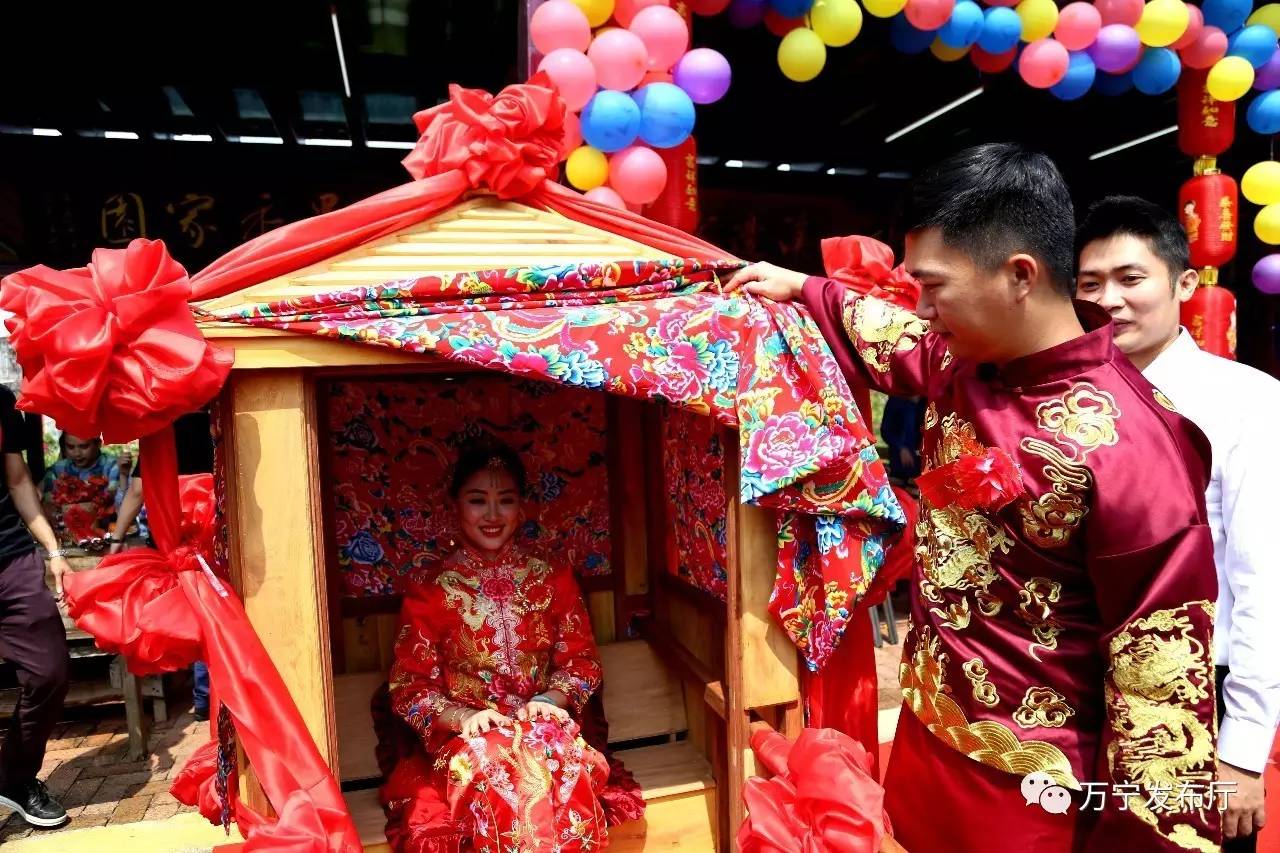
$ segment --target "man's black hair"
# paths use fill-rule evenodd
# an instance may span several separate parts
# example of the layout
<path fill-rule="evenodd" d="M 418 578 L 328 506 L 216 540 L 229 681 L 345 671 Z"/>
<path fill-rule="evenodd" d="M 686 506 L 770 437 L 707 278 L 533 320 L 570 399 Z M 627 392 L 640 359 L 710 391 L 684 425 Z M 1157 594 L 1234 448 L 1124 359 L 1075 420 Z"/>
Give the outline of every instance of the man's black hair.
<path fill-rule="evenodd" d="M 1119 235 L 1128 235 L 1146 241 L 1150 249 L 1167 267 L 1171 281 L 1175 282 L 1190 267 L 1189 248 L 1186 232 L 1174 214 L 1158 205 L 1136 196 L 1114 195 L 1103 198 L 1092 205 L 1077 230 L 1075 242 L 1077 258 L 1086 245 L 1096 240 L 1103 240 Z"/>
<path fill-rule="evenodd" d="M 912 182 L 904 209 L 903 225 L 908 232 L 937 227 L 945 245 L 962 251 L 983 268 L 994 269 L 1014 253 L 1027 253 L 1043 264 L 1056 290 L 1066 297 L 1074 295 L 1073 227 L 1074 215 L 1070 194 L 1057 167 L 1049 157 L 1008 143 L 989 143 L 966 149 L 924 171 Z"/>

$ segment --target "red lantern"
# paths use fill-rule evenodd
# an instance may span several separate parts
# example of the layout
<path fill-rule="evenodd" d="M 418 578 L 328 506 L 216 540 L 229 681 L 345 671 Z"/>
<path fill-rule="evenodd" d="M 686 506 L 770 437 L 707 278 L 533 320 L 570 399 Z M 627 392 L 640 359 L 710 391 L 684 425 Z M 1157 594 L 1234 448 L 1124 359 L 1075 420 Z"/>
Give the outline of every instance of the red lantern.
<path fill-rule="evenodd" d="M 1238 189 L 1234 178 L 1211 169 L 1205 173 L 1196 175 L 1184 183 L 1179 194 L 1179 217 L 1187 234 L 1192 267 L 1221 267 L 1233 258 L 1236 252 L 1238 231 Z"/>
<path fill-rule="evenodd" d="M 657 199 L 644 209 L 644 215 L 658 222 L 675 227 L 692 235 L 698 227 L 698 195 L 696 149 L 694 137 L 690 136 L 682 143 L 672 148 L 657 150 L 667 167 L 668 180 L 662 192 Z"/>
<path fill-rule="evenodd" d="M 1209 70 L 1184 68 L 1177 89 L 1178 113 L 1178 142 L 1182 152 L 1193 157 L 1220 155 L 1230 147 L 1234 139 L 1236 103 L 1218 101 L 1209 94 L 1205 84 Z"/>
<path fill-rule="evenodd" d="M 1202 285 L 1181 308 L 1181 324 L 1188 329 L 1197 345 L 1204 351 L 1234 360 L 1236 356 L 1236 300 L 1232 291 L 1220 286 Z M 1208 270 L 1212 277 L 1216 277 L 1216 270 Z"/>

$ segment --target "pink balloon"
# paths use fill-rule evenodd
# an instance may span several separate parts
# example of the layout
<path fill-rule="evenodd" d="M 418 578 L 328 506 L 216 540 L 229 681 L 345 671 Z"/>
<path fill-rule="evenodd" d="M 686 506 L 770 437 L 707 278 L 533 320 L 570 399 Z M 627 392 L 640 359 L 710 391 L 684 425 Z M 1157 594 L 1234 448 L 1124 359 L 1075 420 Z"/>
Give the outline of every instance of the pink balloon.
<path fill-rule="evenodd" d="M 656 6 L 670 6 L 669 0 L 615 0 L 613 19 L 623 27 L 629 27 L 637 13 L 645 8 Z"/>
<path fill-rule="evenodd" d="M 648 146 L 631 146 L 616 153 L 609 159 L 609 183 L 626 202 L 633 204 L 647 204 L 655 200 L 661 193 L 667 181 L 667 168 L 661 156 Z"/>
<path fill-rule="evenodd" d="M 590 59 L 581 51 L 568 48 L 559 48 L 547 54 L 539 64 L 538 70 L 547 73 L 557 88 L 570 111 L 582 110 L 597 90 L 596 70 Z"/>
<path fill-rule="evenodd" d="M 648 55 L 644 44 L 638 36 L 628 30 L 614 29 L 597 34 L 586 53 L 595 67 L 598 84 L 607 89 L 627 91 L 639 84 L 647 70 Z"/>
<path fill-rule="evenodd" d="M 1094 4 L 1100 13 L 1102 25 L 1117 24 L 1124 24 L 1131 27 L 1136 25 L 1141 17 L 1144 7 L 1144 0 L 1095 0 Z"/>
<path fill-rule="evenodd" d="M 1224 57 L 1228 48 L 1228 39 L 1224 32 L 1216 26 L 1205 25 L 1194 42 L 1178 52 L 1183 63 L 1186 67 L 1201 69 L 1210 67 Z"/>
<path fill-rule="evenodd" d="M 591 40 L 591 28 L 586 16 L 580 8 L 570 0 L 549 0 L 537 8 L 529 23 L 530 37 L 536 49 L 544 55 L 561 48 L 569 48 L 580 52 L 586 50 Z"/>
<path fill-rule="evenodd" d="M 670 7 L 653 6 L 640 10 L 634 17 L 629 29 L 639 37 L 647 49 L 649 69 L 667 71 L 687 52 L 689 41 L 689 28 L 681 14 Z"/>
<path fill-rule="evenodd" d="M 1040 89 L 1050 88 L 1060 82 L 1066 74 L 1070 60 L 1070 54 L 1066 47 L 1051 38 L 1044 38 L 1029 44 L 1023 51 L 1019 60 L 1019 74 L 1028 85 Z"/>
<path fill-rule="evenodd" d="M 908 0 L 904 12 L 908 22 L 917 29 L 925 31 L 934 31 L 943 26 L 949 19 L 955 7 L 955 0 Z"/>
<path fill-rule="evenodd" d="M 585 198 L 592 201 L 603 205 L 621 210 L 626 210 L 627 206 L 622 197 L 614 190 L 607 186 L 599 186 L 585 193 Z"/>
<path fill-rule="evenodd" d="M 1061 9 L 1054 32 L 1054 38 L 1070 51 L 1083 50 L 1093 43 L 1102 25 L 1101 14 L 1095 6 L 1086 2 L 1073 2 Z"/>
<path fill-rule="evenodd" d="M 583 144 L 581 132 L 580 118 L 576 113 L 570 112 L 565 115 L 563 140 L 560 159 L 565 160 L 575 150 Z"/>
<path fill-rule="evenodd" d="M 1182 37 L 1170 46 L 1173 50 L 1180 50 L 1194 43 L 1199 36 L 1204 27 L 1204 21 L 1203 14 L 1200 8 L 1190 3 L 1186 4 L 1189 14 L 1189 20 L 1187 28 Z"/>

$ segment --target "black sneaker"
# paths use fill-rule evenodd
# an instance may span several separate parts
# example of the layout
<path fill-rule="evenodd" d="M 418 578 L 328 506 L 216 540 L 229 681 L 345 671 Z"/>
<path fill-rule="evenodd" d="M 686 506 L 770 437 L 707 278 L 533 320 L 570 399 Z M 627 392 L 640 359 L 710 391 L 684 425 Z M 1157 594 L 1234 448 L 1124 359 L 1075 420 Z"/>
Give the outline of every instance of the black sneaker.
<path fill-rule="evenodd" d="M 44 783 L 36 778 L 24 785 L 7 787 L 0 791 L 0 805 L 14 810 L 29 824 L 36 827 L 47 828 L 59 826 L 67 820 L 66 809 L 50 795 Z"/>
<path fill-rule="evenodd" d="M 193 710 L 193 719 L 198 722 L 207 722 L 209 718 L 209 712 L 207 708 L 203 710 Z"/>

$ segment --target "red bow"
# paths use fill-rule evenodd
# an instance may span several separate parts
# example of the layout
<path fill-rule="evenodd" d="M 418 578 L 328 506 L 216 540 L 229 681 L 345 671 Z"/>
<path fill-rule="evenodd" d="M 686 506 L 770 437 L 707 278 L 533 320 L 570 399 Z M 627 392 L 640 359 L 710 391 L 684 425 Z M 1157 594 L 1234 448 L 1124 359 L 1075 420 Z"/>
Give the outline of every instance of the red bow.
<path fill-rule="evenodd" d="M 987 449 L 983 455 L 965 455 L 954 461 L 925 472 L 917 478 L 917 484 L 923 499 L 935 507 L 941 508 L 956 505 L 968 510 L 999 511 L 1025 491 L 1019 467 L 1007 452 L 998 447 Z"/>
<path fill-rule="evenodd" d="M 794 743 L 772 730 L 762 727 L 751 737 L 751 745 L 764 768 L 773 775 L 771 779 L 754 778 L 747 781 L 743 795 L 749 814 L 738 831 L 737 842 L 742 853 L 868 853 L 879 850 L 884 837 L 889 833 L 889 819 L 883 808 L 884 790 L 871 775 L 872 760 L 865 748 L 851 737 L 831 729 L 805 729 Z"/>
<path fill-rule="evenodd" d="M 824 238 L 820 243 L 827 278 L 838 281 L 858 293 L 883 299 L 908 310 L 914 310 L 919 299 L 920 285 L 902 266 L 894 266 L 893 251 L 886 245 L 871 238 L 860 236 Z"/>
<path fill-rule="evenodd" d="M 187 302 L 192 290 L 184 268 L 170 257 L 162 242 L 138 239 L 123 250 L 96 249 L 88 267 L 60 271 L 41 265 L 7 276 L 0 283 L 0 307 L 14 315 L 5 321 L 24 376 L 20 409 L 50 416 L 63 428 L 82 436 L 102 435 L 108 443 L 128 441 L 167 426 L 180 415 L 200 407 L 220 390 L 232 365 L 231 354 L 214 348 L 200 335 Z"/>
<path fill-rule="evenodd" d="M 414 150 L 401 162 L 414 178 L 421 179 L 456 170 L 463 173 L 471 189 L 490 189 L 503 199 L 524 196 L 556 176 L 564 133 L 566 106 L 546 74 L 535 74 L 528 83 L 509 86 L 496 96 L 480 90 L 450 85 L 448 102 L 416 114 L 413 118 L 421 136 Z"/>

